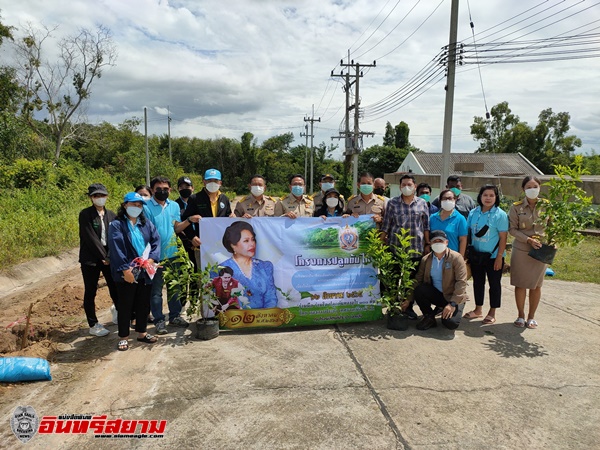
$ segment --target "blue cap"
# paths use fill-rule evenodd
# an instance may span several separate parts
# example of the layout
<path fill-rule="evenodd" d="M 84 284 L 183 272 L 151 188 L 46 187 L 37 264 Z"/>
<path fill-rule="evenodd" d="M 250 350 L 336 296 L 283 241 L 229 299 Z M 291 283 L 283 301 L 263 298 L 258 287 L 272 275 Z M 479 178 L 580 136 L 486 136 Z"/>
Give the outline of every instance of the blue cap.
<path fill-rule="evenodd" d="M 208 169 L 204 174 L 203 180 L 212 179 L 221 180 L 221 173 L 219 170 L 215 169 Z"/>
<path fill-rule="evenodd" d="M 146 201 L 139 193 L 135 192 L 128 192 L 124 197 L 124 203 L 131 202 L 140 202 L 146 205 Z"/>

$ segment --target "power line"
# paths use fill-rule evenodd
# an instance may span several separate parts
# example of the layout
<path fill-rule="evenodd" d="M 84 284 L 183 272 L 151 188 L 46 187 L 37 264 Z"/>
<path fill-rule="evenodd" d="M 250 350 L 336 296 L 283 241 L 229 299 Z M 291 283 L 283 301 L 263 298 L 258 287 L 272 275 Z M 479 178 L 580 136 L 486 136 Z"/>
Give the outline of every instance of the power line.
<path fill-rule="evenodd" d="M 379 45 L 388 38 L 391 33 L 400 25 L 404 22 L 404 21 L 416 7 L 417 7 L 421 0 L 418 0 L 415 4 L 405 15 L 383 38 L 370 48 L 361 54 L 356 57 L 357 59 L 362 57 L 368 53 Z M 398 0 L 398 2 L 396 5 L 400 2 Z M 442 0 L 443 3 L 444 0 Z"/>

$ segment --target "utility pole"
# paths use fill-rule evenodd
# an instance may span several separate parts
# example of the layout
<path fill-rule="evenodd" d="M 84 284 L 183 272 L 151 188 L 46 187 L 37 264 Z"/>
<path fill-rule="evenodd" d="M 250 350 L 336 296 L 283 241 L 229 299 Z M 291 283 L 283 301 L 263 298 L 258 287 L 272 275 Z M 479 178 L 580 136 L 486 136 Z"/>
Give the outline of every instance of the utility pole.
<path fill-rule="evenodd" d="M 172 162 L 172 158 L 171 139 L 171 131 L 170 127 L 171 119 L 170 115 L 169 106 L 168 107 L 168 141 L 169 157 L 171 162 Z"/>
<path fill-rule="evenodd" d="M 308 136 L 309 138 L 308 129 L 308 124 L 305 124 L 305 131 L 303 134 L 301 131 L 300 135 L 301 137 L 305 137 L 306 138 L 305 149 L 305 165 L 304 176 L 305 180 L 307 179 L 308 175 L 307 170 L 308 172 Z"/>
<path fill-rule="evenodd" d="M 314 118 L 314 103 L 312 106 L 312 117 L 310 118 L 305 117 L 304 120 L 306 122 L 310 122 L 311 130 L 310 136 L 311 140 L 310 147 L 310 191 L 311 195 L 313 191 L 314 169 L 314 145 L 313 141 L 314 137 L 314 122 L 319 122 L 321 121 L 320 117 L 317 119 Z"/>
<path fill-rule="evenodd" d="M 146 167 L 146 185 L 150 187 L 150 179 L 149 158 L 148 137 L 147 116 L 147 109 L 148 108 L 144 107 L 144 119 L 145 141 L 145 145 Z"/>
<path fill-rule="evenodd" d="M 362 64 L 349 60 L 346 65 L 342 59 L 340 66 L 348 68 L 348 71 L 344 74 L 343 70 L 338 74 L 331 73 L 331 76 L 337 76 L 345 78 L 346 107 L 345 120 L 345 131 L 336 137 L 332 137 L 332 139 L 344 139 L 346 144 L 345 147 L 345 153 L 346 159 L 352 158 L 353 170 L 353 178 L 352 189 L 353 195 L 357 195 L 358 169 L 358 157 L 362 147 L 362 136 L 374 136 L 374 132 L 361 132 L 359 127 L 360 111 L 359 81 L 363 74 L 361 70 L 362 67 L 376 67 L 376 60 L 371 64 Z M 354 104 L 350 106 L 350 88 L 354 83 L 355 87 Z M 354 109 L 354 124 L 352 133 L 350 130 L 350 111 Z M 350 82 L 350 67 L 355 69 L 354 80 Z"/>
<path fill-rule="evenodd" d="M 450 170 L 450 161 L 452 132 L 453 110 L 456 64 L 458 16 L 459 4 L 459 0 L 452 0 L 451 7 L 450 29 L 448 50 L 447 67 L 447 79 L 445 105 L 442 151 L 443 161 L 443 168 L 440 181 L 440 189 L 444 189 Z"/>

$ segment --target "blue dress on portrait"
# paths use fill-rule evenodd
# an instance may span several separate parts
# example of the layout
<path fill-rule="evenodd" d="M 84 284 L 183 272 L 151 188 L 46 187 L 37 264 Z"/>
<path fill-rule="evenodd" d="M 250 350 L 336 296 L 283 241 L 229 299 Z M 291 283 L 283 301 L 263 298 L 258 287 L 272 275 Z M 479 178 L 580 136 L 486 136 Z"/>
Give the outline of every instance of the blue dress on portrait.
<path fill-rule="evenodd" d="M 233 258 L 229 258 L 218 265 L 230 267 L 233 271 L 233 276 L 245 289 L 244 295 L 248 297 L 249 303 L 244 307 L 245 309 L 268 308 L 276 307 L 277 303 L 276 289 L 273 276 L 273 264 L 269 261 L 263 261 L 253 258 L 252 263 L 252 278 L 247 278 Z"/>

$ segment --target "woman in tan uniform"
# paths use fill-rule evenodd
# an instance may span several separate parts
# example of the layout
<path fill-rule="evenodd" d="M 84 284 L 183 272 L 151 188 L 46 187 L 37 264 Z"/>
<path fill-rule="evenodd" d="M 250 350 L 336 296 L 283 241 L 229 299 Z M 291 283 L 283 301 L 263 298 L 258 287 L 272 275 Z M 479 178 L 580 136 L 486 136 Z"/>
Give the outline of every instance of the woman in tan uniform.
<path fill-rule="evenodd" d="M 538 324 L 534 318 L 541 296 L 541 289 L 547 265 L 527 255 L 531 249 L 541 247 L 540 237 L 544 235 L 544 227 L 538 222 L 538 214 L 540 206 L 543 200 L 539 199 L 540 181 L 536 176 L 526 176 L 522 183 L 522 187 L 526 198 L 513 204 L 509 212 L 509 233 L 515 238 L 513 243 L 511 259 L 511 268 L 510 273 L 511 283 L 515 288 L 515 296 L 518 313 L 518 318 L 513 324 L 518 327 L 537 328 Z M 524 312 L 527 289 L 529 289 L 529 310 L 526 322 Z"/>

